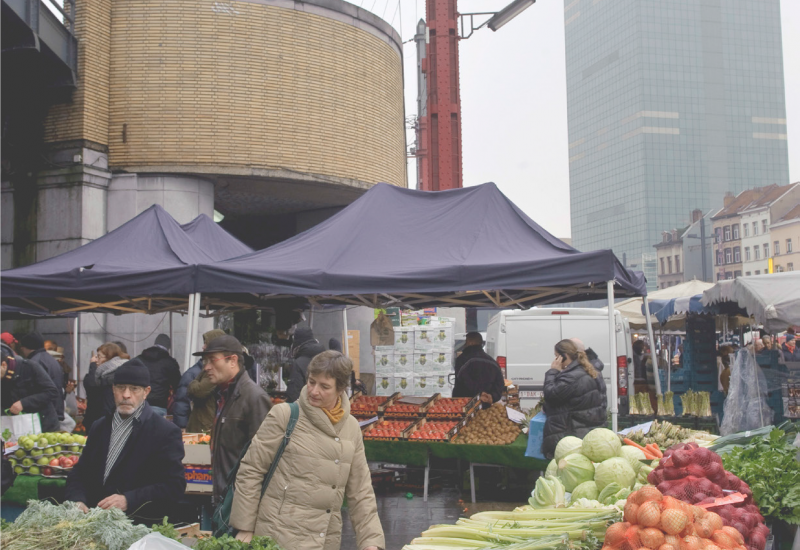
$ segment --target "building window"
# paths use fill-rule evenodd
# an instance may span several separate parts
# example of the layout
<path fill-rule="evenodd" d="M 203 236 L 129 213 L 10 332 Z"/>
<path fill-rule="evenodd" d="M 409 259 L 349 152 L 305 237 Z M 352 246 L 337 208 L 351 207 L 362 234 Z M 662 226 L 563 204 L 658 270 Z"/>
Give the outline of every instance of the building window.
<path fill-rule="evenodd" d="M 725 275 L 726 280 L 732 280 L 733 278 L 733 273 L 729 272 L 726 272 Z"/>
<path fill-rule="evenodd" d="M 744 237 L 748 237 L 749 235 L 749 225 L 745 223 L 746 224 L 743 224 Z"/>
<path fill-rule="evenodd" d="M 750 261 L 751 259 L 751 254 L 750 247 L 745 247 L 744 249 L 745 257 L 745 261 Z"/>
<path fill-rule="evenodd" d="M 731 264 L 732 262 L 732 252 L 730 248 L 724 250 L 725 258 L 725 264 Z"/>
<path fill-rule="evenodd" d="M 753 236 L 757 236 L 758 234 L 758 224 L 757 222 L 753 222 L 752 224 L 753 232 Z"/>
<path fill-rule="evenodd" d="M 755 275 L 759 275 L 761 274 L 760 270 L 756 270 L 755 273 Z"/>
<path fill-rule="evenodd" d="M 723 260 L 722 251 L 717 251 L 716 260 L 716 265 L 723 265 Z"/>
<path fill-rule="evenodd" d="M 745 275 L 747 276 L 751 276 L 751 272 L 746 272 Z"/>
<path fill-rule="evenodd" d="M 758 246 L 754 246 L 753 251 L 754 249 L 754 256 L 755 260 L 760 260 L 761 254 L 761 248 Z"/>
<path fill-rule="evenodd" d="M 680 259 L 679 255 L 676 255 L 675 258 L 675 267 L 676 273 L 680 273 L 681 271 L 680 263 Z"/>
<path fill-rule="evenodd" d="M 786 239 L 786 253 L 788 254 L 793 252 L 792 240 L 790 239 Z"/>
<path fill-rule="evenodd" d="M 768 259 L 769 257 L 769 247 L 768 243 L 766 243 L 763 245 L 764 255 L 764 259 Z"/>
<path fill-rule="evenodd" d="M 668 269 L 668 273 L 671 274 L 673 273 L 672 261 L 672 257 L 668 257 L 667 259 Z"/>
<path fill-rule="evenodd" d="M 734 250 L 734 263 L 739 263 L 741 262 L 741 258 L 740 247 L 735 247 Z"/>
<path fill-rule="evenodd" d="M 665 273 L 664 262 L 664 257 L 660 258 L 660 271 L 663 276 L 666 272 Z"/>
<path fill-rule="evenodd" d="M 731 240 L 731 226 L 725 226 L 724 229 L 724 241 L 727 242 Z"/>
<path fill-rule="evenodd" d="M 766 220 L 762 220 L 762 230 L 765 235 L 768 231 L 768 221 L 765 219 Z"/>
<path fill-rule="evenodd" d="M 732 226 L 733 240 L 738 240 L 739 238 L 739 226 L 738 224 Z"/>
<path fill-rule="evenodd" d="M 788 263 L 787 266 L 787 271 L 793 271 L 793 263 Z"/>
<path fill-rule="evenodd" d="M 780 250 L 779 241 L 775 241 L 774 244 L 774 256 L 776 256 L 780 255 Z"/>
<path fill-rule="evenodd" d="M 742 272 L 740 271 L 735 271 L 734 274 L 734 278 L 737 278 L 742 276 Z"/>

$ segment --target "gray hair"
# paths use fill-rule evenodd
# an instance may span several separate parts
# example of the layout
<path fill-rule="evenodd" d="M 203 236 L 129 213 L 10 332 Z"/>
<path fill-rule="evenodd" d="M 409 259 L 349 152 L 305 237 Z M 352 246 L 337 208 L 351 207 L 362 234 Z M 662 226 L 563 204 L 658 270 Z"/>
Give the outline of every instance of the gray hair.
<path fill-rule="evenodd" d="M 348 387 L 350 380 L 351 373 L 353 369 L 353 364 L 351 360 L 338 351 L 329 350 L 316 355 L 311 361 L 308 366 L 308 374 L 316 376 L 322 375 L 335 379 L 337 391 L 342 392 Z"/>

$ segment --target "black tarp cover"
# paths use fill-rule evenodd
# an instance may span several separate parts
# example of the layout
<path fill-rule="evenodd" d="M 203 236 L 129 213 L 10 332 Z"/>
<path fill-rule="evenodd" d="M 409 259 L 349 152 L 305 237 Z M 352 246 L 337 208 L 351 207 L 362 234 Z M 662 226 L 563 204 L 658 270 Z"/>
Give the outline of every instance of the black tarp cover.
<path fill-rule="evenodd" d="M 205 214 L 200 214 L 196 219 L 180 227 L 209 255 L 216 260 L 222 260 L 236 257 L 253 252 L 253 249 L 240 241 L 221 227 Z"/>
<path fill-rule="evenodd" d="M 198 267 L 198 291 L 205 293 L 256 293 L 268 296 L 304 296 L 326 303 L 389 303 L 394 299 L 409 305 L 480 305 L 510 307 L 538 303 L 605 298 L 606 282 L 615 279 L 617 296 L 638 296 L 646 294 L 644 274 L 625 269 L 610 250 L 581 253 L 548 233 L 513 204 L 492 182 L 478 186 L 449 191 L 423 192 L 378 183 L 355 202 L 326 221 L 286 241 L 248 255 Z"/>

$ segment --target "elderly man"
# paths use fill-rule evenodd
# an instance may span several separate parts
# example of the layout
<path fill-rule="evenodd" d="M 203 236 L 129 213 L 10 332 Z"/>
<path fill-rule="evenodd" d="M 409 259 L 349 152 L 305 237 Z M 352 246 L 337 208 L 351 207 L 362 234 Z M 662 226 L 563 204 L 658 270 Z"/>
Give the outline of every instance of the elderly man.
<path fill-rule="evenodd" d="M 92 425 L 83 454 L 67 478 L 66 500 L 77 502 L 84 513 L 91 507 L 108 509 L 116 507 L 127 513 L 137 522 L 158 522 L 168 513 L 169 509 L 184 493 L 186 484 L 183 468 L 184 449 L 180 429 L 154 412 L 146 400 L 150 390 L 150 375 L 146 366 L 136 358 L 120 366 L 114 374 L 113 394 L 116 407 L 114 414 L 101 418 Z"/>
<path fill-rule="evenodd" d="M 215 394 L 217 403 L 216 418 L 211 440 L 213 472 L 213 502 L 218 503 L 226 492 L 228 474 L 237 461 L 245 444 L 253 438 L 271 407 L 271 402 L 266 392 L 247 375 L 244 366 L 243 346 L 234 336 L 226 335 L 212 339 L 203 351 L 192 354 L 203 358 L 203 372 L 209 381 L 216 386 Z"/>

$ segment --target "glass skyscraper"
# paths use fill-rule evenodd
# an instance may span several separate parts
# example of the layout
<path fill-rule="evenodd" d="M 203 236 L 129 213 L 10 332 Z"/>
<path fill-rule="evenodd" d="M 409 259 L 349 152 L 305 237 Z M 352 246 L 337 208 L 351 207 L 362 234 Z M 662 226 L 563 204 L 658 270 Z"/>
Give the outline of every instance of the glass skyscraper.
<path fill-rule="evenodd" d="M 565 19 L 572 238 L 574 247 L 585 251 L 610 248 L 629 265 L 642 270 L 643 254 L 653 254 L 653 245 L 661 241 L 661 231 L 687 225 L 692 209 L 722 208 L 724 194 L 773 183 L 789 184 L 785 101 L 779 0 L 565 0 Z"/>

